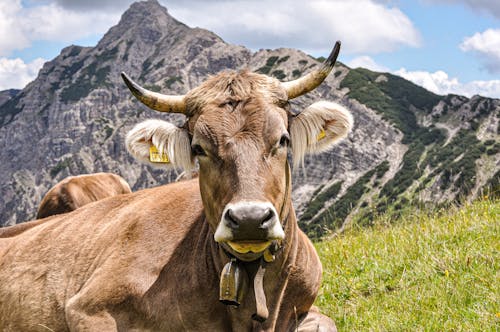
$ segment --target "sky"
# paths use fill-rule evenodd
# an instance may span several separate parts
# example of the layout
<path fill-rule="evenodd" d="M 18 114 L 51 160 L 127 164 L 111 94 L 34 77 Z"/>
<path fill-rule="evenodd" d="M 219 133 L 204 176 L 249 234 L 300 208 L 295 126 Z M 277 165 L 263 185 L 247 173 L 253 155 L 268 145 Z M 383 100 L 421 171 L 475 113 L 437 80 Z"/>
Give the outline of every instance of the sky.
<path fill-rule="evenodd" d="M 342 49 L 338 60 L 353 68 L 360 67 L 399 75 L 441 95 L 452 93 L 470 97 L 477 94 L 500 99 L 500 0 L 494 0 L 239 0 L 159 0 L 172 16 L 192 27 L 200 27 L 213 31 L 227 42 L 245 46 L 255 51 L 262 48 L 296 48 L 314 56 L 327 56 L 336 40 L 342 40 Z M 35 78 L 43 63 L 54 58 L 68 45 L 94 46 L 109 28 L 118 23 L 121 15 L 133 1 L 129 0 L 0 0 L 0 90 L 12 88 L 20 89 Z"/>

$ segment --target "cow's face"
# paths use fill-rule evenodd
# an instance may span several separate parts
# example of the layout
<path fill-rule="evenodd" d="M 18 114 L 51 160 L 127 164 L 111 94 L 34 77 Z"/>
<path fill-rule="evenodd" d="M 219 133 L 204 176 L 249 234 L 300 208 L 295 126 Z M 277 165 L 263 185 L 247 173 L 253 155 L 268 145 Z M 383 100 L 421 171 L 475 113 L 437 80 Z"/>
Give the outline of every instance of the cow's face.
<path fill-rule="evenodd" d="M 287 112 L 289 95 L 297 93 L 275 79 L 259 74 L 244 71 L 222 73 L 210 79 L 184 96 L 181 105 L 172 103 L 168 107 L 182 108 L 182 112 L 189 117 L 183 129 L 159 120 L 150 120 L 136 126 L 127 136 L 127 146 L 130 152 L 140 160 L 149 161 L 149 152 L 151 144 L 168 156 L 171 166 L 189 167 L 197 160 L 199 164 L 199 182 L 206 217 L 214 233 L 214 238 L 240 259 L 251 260 L 260 256 L 273 240 L 282 240 L 286 236 L 283 225 L 290 210 L 290 183 L 287 153 L 291 144 L 295 164 L 299 164 L 306 153 L 324 150 L 346 135 L 352 124 L 351 114 L 339 105 L 327 102 L 315 103 L 295 117 Z M 139 99 L 159 110 L 158 101 L 159 95 L 146 91 L 152 100 Z M 142 93 L 137 86 L 133 85 L 130 90 Z"/>
<path fill-rule="evenodd" d="M 247 72 L 221 74 L 209 80 L 186 95 L 187 105 L 194 115 L 189 120 L 188 129 L 192 137 L 191 145 L 194 157 L 198 159 L 200 170 L 200 188 L 207 218 L 215 233 L 214 237 L 216 241 L 226 243 L 233 249 L 237 246 L 242 251 L 244 247 L 260 252 L 273 240 L 280 240 L 284 238 L 282 223 L 287 185 L 286 177 L 287 169 L 287 149 L 291 138 L 288 131 L 287 99 L 286 92 L 277 81 L 266 76 Z"/>

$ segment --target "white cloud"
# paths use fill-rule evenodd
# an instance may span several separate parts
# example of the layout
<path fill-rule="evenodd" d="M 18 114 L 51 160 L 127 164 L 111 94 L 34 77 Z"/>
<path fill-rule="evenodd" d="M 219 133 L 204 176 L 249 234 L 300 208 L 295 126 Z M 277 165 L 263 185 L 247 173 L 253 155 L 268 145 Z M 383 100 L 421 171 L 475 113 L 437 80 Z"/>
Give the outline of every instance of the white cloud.
<path fill-rule="evenodd" d="M 8 56 L 12 51 L 22 49 L 30 46 L 33 41 L 58 41 L 69 42 L 98 33 L 103 33 L 118 21 L 120 14 L 108 11 L 92 11 L 78 12 L 65 9 L 52 3 L 40 5 L 32 7 L 23 8 L 20 0 L 4 1 L 0 2 L 0 56 Z"/>
<path fill-rule="evenodd" d="M 422 71 L 408 71 L 405 67 L 395 71 L 379 64 L 375 60 L 368 56 L 359 56 L 346 63 L 349 67 L 354 68 L 360 67 L 379 72 L 389 72 L 402 77 L 430 91 L 440 95 L 452 94 L 463 95 L 469 97 L 476 95 L 493 98 L 500 98 L 500 80 L 477 80 L 465 83 L 460 82 L 457 77 L 450 77 L 446 72 L 439 70 L 434 72 Z"/>
<path fill-rule="evenodd" d="M 214 0 L 210 1 L 192 0 L 162 0 L 174 17 L 190 25 L 202 27 L 214 31 L 230 42 L 242 44 L 254 49 L 263 48 L 292 47 L 318 54 L 328 54 L 336 39 L 343 40 L 343 53 L 353 53 L 372 54 L 392 51 L 402 46 L 417 47 L 420 43 L 420 35 L 408 17 L 397 8 L 375 0 L 350 1 L 346 0 L 277 0 L 273 1 L 261 0 L 250 1 L 246 0 Z M 26 0 L 27 6 L 23 7 L 21 0 L 1 1 L 0 8 L 0 55 L 6 56 L 14 50 L 28 47 L 33 40 L 73 41 L 97 33 L 103 33 L 118 20 L 121 13 L 132 0 Z"/>
<path fill-rule="evenodd" d="M 292 47 L 318 54 L 327 54 L 336 39 L 343 40 L 343 52 L 371 54 L 392 51 L 402 46 L 419 46 L 421 37 L 408 17 L 398 9 L 372 0 L 349 1 L 345 0 L 281 0 L 269 1 L 259 0 L 253 1 L 237 0 L 235 1 L 222 1 L 196 2 L 196 5 L 187 6 L 165 1 L 170 12 L 177 18 L 190 25 L 200 26 L 216 32 L 229 42 L 243 44 L 254 49 L 263 48 Z"/>
<path fill-rule="evenodd" d="M 119 15 L 106 12 L 95 11 L 91 12 L 80 13 L 64 9 L 54 4 L 25 9 L 22 17 L 20 18 L 26 34 L 33 40 L 47 40 L 68 41 L 68 42 L 98 33 L 105 33 L 113 24 L 118 22 Z"/>
<path fill-rule="evenodd" d="M 449 75 L 443 71 L 437 71 L 433 73 L 424 71 L 407 71 L 404 67 L 394 72 L 394 74 L 398 75 L 439 95 L 452 94 L 464 95 L 465 96 L 470 97 L 474 95 L 479 95 L 494 98 L 500 98 L 500 80 L 480 81 L 473 81 L 466 83 L 461 83 L 457 78 L 449 77 Z"/>
<path fill-rule="evenodd" d="M 40 69 L 43 65 L 46 60 L 38 58 L 29 63 L 26 63 L 22 60 L 18 58 L 14 59 L 0 58 L 0 90 L 10 89 L 12 88 L 21 89 L 25 87 L 28 83 L 35 79 Z"/>
<path fill-rule="evenodd" d="M 11 50 L 23 48 L 29 46 L 30 42 L 27 36 L 21 31 L 18 19 L 20 13 L 22 9 L 20 0 L 15 1 L 0 1 L 0 56 L 9 54 Z"/>
<path fill-rule="evenodd" d="M 479 33 L 479 32 L 470 37 L 466 37 L 460 46 L 463 51 L 472 51 L 479 55 L 479 57 L 483 60 L 485 68 L 492 73 L 500 73 L 500 29 L 487 29 L 486 31 Z"/>
<path fill-rule="evenodd" d="M 366 68 L 373 71 L 380 72 L 388 72 L 391 70 L 390 69 L 375 62 L 371 57 L 367 56 L 359 56 L 347 62 L 346 65 L 352 68 Z"/>

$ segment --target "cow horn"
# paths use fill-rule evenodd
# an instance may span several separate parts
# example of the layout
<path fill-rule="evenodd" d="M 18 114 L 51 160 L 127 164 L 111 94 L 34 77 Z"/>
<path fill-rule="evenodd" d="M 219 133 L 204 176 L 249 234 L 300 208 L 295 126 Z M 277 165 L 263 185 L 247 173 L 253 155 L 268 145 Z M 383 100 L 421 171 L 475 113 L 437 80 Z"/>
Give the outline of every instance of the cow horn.
<path fill-rule="evenodd" d="M 287 93 L 289 100 L 300 96 L 314 89 L 321 84 L 331 71 L 335 64 L 337 57 L 339 53 L 341 44 L 340 41 L 337 41 L 332 51 L 327 59 L 323 63 L 319 69 L 317 69 L 303 77 L 292 81 L 282 83 Z"/>
<path fill-rule="evenodd" d="M 185 113 L 186 109 L 186 103 L 185 105 L 184 95 L 165 95 L 148 90 L 140 86 L 135 82 L 128 77 L 129 76 L 122 71 L 121 75 L 125 83 L 135 97 L 144 104 L 150 108 L 162 112 Z"/>

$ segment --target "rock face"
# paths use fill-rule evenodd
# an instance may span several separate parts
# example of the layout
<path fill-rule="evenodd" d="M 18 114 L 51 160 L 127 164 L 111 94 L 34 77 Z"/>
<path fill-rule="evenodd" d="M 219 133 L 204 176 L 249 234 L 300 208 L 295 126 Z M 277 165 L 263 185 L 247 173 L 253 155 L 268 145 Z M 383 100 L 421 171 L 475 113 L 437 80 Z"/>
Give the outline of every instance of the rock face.
<path fill-rule="evenodd" d="M 8 89 L 10 90 L 6 90 L 0 91 L 0 106 L 17 95 L 20 91 L 21 90 L 15 89 Z"/>
<path fill-rule="evenodd" d="M 49 188 L 66 176 L 94 172 L 114 172 L 124 177 L 134 190 L 155 186 L 174 180 L 178 174 L 140 165 L 127 155 L 124 144 L 124 136 L 133 125 L 148 118 L 163 118 L 182 125 L 183 116 L 159 114 L 144 107 L 133 98 L 122 82 L 119 73 L 123 70 L 146 88 L 168 94 L 182 94 L 201 83 L 208 76 L 227 69 L 249 69 L 276 77 L 284 81 L 299 77 L 320 64 L 317 60 L 299 51 L 290 49 L 262 50 L 254 53 L 244 47 L 228 44 L 211 32 L 197 28 L 191 28 L 177 21 L 154 0 L 133 4 L 123 15 L 119 24 L 110 29 L 95 47 L 68 46 L 57 57 L 44 65 L 37 79 L 2 103 L 3 91 L 0 100 L 0 225 L 8 225 L 32 219 L 42 197 Z M 322 235 L 326 229 L 337 229 L 354 212 L 369 214 L 410 200 L 443 201 L 478 195 L 483 187 L 495 183 L 500 163 L 498 129 L 500 101 L 481 97 L 437 96 L 398 77 L 360 69 L 352 70 L 338 63 L 333 72 L 318 89 L 292 102 L 292 108 L 297 112 L 320 99 L 337 101 L 347 106 L 355 117 L 355 128 L 347 139 L 330 152 L 307 158 L 303 169 L 294 170 L 294 199 L 299 215 L 303 215 L 302 226 L 313 236 Z M 443 149 L 455 158 L 444 160 L 438 152 Z"/>

